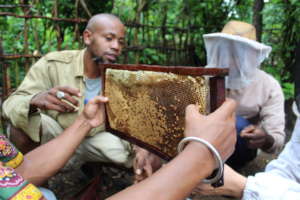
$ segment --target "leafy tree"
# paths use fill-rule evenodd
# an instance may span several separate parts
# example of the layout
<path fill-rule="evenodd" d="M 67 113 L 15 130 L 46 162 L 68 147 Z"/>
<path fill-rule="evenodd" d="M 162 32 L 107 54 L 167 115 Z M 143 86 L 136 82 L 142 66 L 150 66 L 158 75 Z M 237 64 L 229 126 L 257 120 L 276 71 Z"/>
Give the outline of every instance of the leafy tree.
<path fill-rule="evenodd" d="M 202 35 L 208 33 L 219 32 L 229 20 L 234 19 L 256 24 L 258 31 L 258 38 L 264 43 L 273 47 L 273 51 L 269 58 L 263 65 L 263 69 L 275 76 L 280 82 L 287 98 L 291 98 L 293 94 L 293 68 L 295 61 L 296 46 L 300 44 L 300 17 L 300 1 L 296 0 L 213 0 L 118 0 L 77 0 L 73 1 L 69 0 L 62 1 L 54 0 L 49 1 L 33 0 L 14 0 L 8 1 L 0 0 L 0 5 L 16 5 L 20 3 L 29 4 L 31 7 L 1 7 L 1 12 L 11 12 L 21 16 L 26 12 L 31 15 L 38 15 L 50 17 L 69 18 L 81 18 L 88 19 L 91 15 L 102 12 L 113 13 L 119 16 L 127 26 L 127 46 L 122 57 L 119 62 L 128 63 L 138 63 L 168 65 L 185 65 L 204 66 L 206 62 L 206 55 Z M 0 33 L 2 40 L 2 46 L 6 54 L 43 54 L 59 49 L 78 49 L 83 47 L 81 35 L 86 23 L 75 24 L 70 22 L 54 21 L 47 19 L 28 19 L 0 16 Z M 9 60 L 9 72 L 13 87 L 17 86 L 23 78 L 26 72 L 24 65 L 29 62 L 33 63 L 35 59 L 28 59 Z M 263 7 L 258 8 L 259 2 Z M 28 34 L 23 34 L 26 29 Z"/>

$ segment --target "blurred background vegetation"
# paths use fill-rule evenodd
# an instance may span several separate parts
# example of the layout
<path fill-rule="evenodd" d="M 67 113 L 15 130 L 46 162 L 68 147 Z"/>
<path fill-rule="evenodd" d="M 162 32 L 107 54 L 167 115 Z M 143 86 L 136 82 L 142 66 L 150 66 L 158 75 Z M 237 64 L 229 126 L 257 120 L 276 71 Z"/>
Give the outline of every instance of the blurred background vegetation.
<path fill-rule="evenodd" d="M 26 15 L 73 19 L 78 18 L 87 19 L 92 15 L 103 12 L 116 14 L 127 25 L 127 46 L 119 63 L 135 63 L 169 65 L 206 66 L 206 55 L 202 35 L 206 33 L 219 32 L 229 20 L 235 19 L 254 24 L 257 30 L 258 40 L 268 45 L 272 46 L 273 50 L 270 57 L 263 64 L 263 69 L 275 76 L 282 86 L 287 100 L 292 98 L 294 93 L 294 71 L 296 60 L 300 59 L 295 56 L 296 48 L 300 43 L 300 0 L 294 0 L 66 0 L 62 1 L 56 0 L 12 0 L 8 1 L 0 0 L 0 36 L 2 49 L 4 54 L 22 54 L 39 56 L 56 50 L 84 48 L 81 35 L 86 23 L 77 23 L 41 18 L 20 18 L 12 15 L 22 16 Z M 6 68 L 11 83 L 9 87 L 14 88 L 19 85 L 31 64 L 35 62 L 37 58 L 2 59 L 1 58 L 1 74 Z M 0 86 L 4 86 L 2 80 Z"/>

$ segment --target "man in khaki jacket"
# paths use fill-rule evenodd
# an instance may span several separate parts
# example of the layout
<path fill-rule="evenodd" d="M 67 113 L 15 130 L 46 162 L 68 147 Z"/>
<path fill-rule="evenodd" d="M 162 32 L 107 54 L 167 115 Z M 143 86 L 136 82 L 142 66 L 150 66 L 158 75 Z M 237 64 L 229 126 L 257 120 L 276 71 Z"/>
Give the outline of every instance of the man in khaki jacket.
<path fill-rule="evenodd" d="M 4 102 L 3 107 L 4 116 L 9 119 L 11 123 L 10 131 L 10 139 L 19 149 L 25 153 L 29 151 L 40 143 L 44 143 L 52 138 L 57 136 L 73 123 L 78 114 L 82 112 L 85 102 L 101 93 L 101 76 L 100 63 L 113 63 L 121 53 L 125 43 L 125 28 L 121 21 L 116 16 L 109 14 L 99 14 L 92 17 L 89 21 L 83 34 L 84 42 L 87 48 L 82 50 L 62 51 L 49 53 L 32 66 L 22 83 L 14 93 Z M 129 143 L 105 131 L 104 125 L 90 131 L 89 136 L 82 143 L 77 151 L 83 161 L 94 161 L 111 162 L 127 166 L 128 167 L 132 166 L 132 148 Z M 158 158 L 144 150 L 137 148 L 137 156 L 135 162 L 143 170 L 144 165 L 148 164 L 147 160 L 149 159 L 157 164 Z M 57 147 L 63 150 L 65 147 Z"/>

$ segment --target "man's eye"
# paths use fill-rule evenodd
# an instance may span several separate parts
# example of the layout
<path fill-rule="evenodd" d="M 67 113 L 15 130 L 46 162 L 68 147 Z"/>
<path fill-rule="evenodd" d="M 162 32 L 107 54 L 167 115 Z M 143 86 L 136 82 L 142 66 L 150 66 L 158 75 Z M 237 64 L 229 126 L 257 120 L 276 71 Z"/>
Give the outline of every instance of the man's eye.
<path fill-rule="evenodd" d="M 123 46 L 125 45 L 125 41 L 121 40 L 119 40 L 119 44 Z"/>
<path fill-rule="evenodd" d="M 107 42 L 108 41 L 112 41 L 112 38 L 110 37 L 106 37 Z"/>

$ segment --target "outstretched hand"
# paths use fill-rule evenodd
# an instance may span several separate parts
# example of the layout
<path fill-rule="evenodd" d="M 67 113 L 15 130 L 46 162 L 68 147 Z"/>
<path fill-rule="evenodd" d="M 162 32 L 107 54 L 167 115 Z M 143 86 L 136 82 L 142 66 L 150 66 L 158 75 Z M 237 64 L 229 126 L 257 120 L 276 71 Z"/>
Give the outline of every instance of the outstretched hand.
<path fill-rule="evenodd" d="M 88 122 L 93 128 L 97 127 L 103 123 L 104 123 L 105 118 L 105 114 L 104 109 L 105 111 L 104 103 L 108 102 L 108 98 L 103 96 L 97 96 L 92 99 L 86 104 L 82 113 L 82 115 Z"/>
<path fill-rule="evenodd" d="M 185 121 L 185 131 L 184 133 L 186 137 L 193 136 L 201 138 L 211 143 L 218 151 L 224 162 L 232 153 L 233 153 L 236 141 L 235 116 L 235 112 L 236 104 L 234 100 L 230 99 L 226 99 L 222 106 L 212 113 L 206 116 L 200 114 L 196 105 L 191 105 L 187 106 L 186 110 Z"/>

